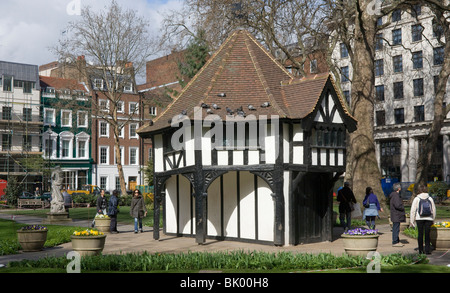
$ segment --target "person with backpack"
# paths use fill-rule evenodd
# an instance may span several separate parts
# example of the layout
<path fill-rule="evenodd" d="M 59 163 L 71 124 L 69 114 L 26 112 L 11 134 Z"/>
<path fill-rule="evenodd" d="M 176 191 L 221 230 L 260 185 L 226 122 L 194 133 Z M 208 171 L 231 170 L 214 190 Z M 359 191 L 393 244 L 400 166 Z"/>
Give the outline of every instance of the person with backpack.
<path fill-rule="evenodd" d="M 418 234 L 418 247 L 419 253 L 431 254 L 430 239 L 430 229 L 434 221 L 436 213 L 435 205 L 433 199 L 429 196 L 428 191 L 426 185 L 420 184 L 417 189 L 419 194 L 413 200 L 410 212 L 410 222 L 412 227 L 415 227 L 417 224 Z M 424 240 L 425 242 L 425 251 L 424 248 Z"/>

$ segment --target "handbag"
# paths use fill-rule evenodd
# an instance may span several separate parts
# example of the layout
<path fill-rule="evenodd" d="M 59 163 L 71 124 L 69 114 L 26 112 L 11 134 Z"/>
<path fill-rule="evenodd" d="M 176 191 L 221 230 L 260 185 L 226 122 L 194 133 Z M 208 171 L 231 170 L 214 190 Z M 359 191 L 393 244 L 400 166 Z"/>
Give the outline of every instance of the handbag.
<path fill-rule="evenodd" d="M 361 207 L 360 209 L 360 205 L 359 203 L 355 203 L 350 205 L 354 208 L 353 209 L 351 213 L 352 218 L 355 217 L 355 218 L 358 217 L 362 216 Z"/>

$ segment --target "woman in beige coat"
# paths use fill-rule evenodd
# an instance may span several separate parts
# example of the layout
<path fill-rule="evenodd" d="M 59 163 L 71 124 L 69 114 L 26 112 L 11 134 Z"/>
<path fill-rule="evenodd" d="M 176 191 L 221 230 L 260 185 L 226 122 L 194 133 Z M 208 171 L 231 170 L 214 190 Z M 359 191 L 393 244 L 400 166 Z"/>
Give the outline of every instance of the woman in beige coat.
<path fill-rule="evenodd" d="M 431 196 L 429 196 L 427 187 L 421 183 L 417 189 L 419 194 L 413 200 L 410 212 L 410 222 L 412 227 L 417 225 L 418 231 L 418 245 L 419 253 L 431 254 L 430 239 L 430 229 L 434 221 L 436 213 L 436 210 L 434 202 Z M 428 200 L 429 206 L 429 212 L 425 213 L 421 212 L 421 200 Z M 423 241 L 425 241 L 425 251 L 424 248 Z M 423 203 L 422 206 L 426 206 Z"/>
<path fill-rule="evenodd" d="M 147 214 L 147 210 L 144 201 L 144 199 L 141 194 L 139 190 L 136 189 L 133 193 L 133 197 L 131 202 L 130 213 L 131 217 L 133 217 L 135 221 L 134 226 L 134 233 L 138 233 L 138 226 L 139 224 L 139 229 L 142 234 L 143 230 L 142 225 L 142 220 Z"/>

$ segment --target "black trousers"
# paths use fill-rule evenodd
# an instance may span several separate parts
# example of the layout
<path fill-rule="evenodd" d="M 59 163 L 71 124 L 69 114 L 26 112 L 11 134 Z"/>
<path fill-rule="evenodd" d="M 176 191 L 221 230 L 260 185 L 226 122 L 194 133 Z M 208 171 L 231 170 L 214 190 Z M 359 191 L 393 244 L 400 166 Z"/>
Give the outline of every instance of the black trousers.
<path fill-rule="evenodd" d="M 433 223 L 433 221 L 429 220 L 416 220 L 417 227 L 418 231 L 418 247 L 419 253 L 431 253 L 430 240 L 430 229 Z M 425 242 L 425 251 L 424 248 L 424 240 Z"/>
<path fill-rule="evenodd" d="M 110 218 L 111 218 L 110 227 L 110 232 L 117 231 L 117 215 L 111 215 Z"/>

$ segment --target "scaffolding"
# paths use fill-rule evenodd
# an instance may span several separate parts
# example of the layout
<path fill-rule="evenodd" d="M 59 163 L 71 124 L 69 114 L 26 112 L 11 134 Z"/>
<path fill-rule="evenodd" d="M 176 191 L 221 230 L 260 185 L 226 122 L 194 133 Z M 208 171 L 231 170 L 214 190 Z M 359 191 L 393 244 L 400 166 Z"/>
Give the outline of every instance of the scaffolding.
<path fill-rule="evenodd" d="M 14 88 L 10 91 L 3 91 L 0 100 L 1 109 L 0 114 L 0 128 L 1 138 L 0 161 L 0 179 L 9 181 L 12 176 L 15 176 L 23 191 L 33 193 L 37 186 L 42 192 L 45 171 L 49 166 L 45 164 L 42 155 L 42 137 L 43 121 L 41 113 L 43 108 L 40 102 L 40 90 L 32 89 L 30 93 L 24 91 L 21 97 L 15 97 Z M 4 190 L 0 190 L 1 196 Z M 15 88 L 20 87 L 15 84 Z"/>

